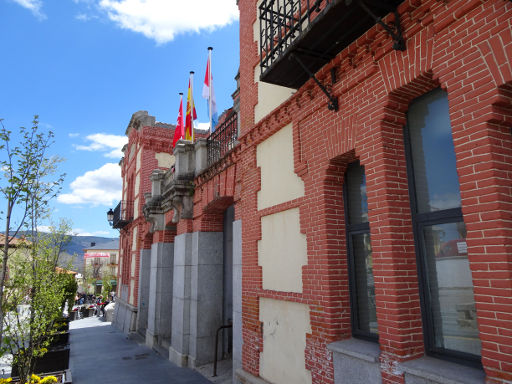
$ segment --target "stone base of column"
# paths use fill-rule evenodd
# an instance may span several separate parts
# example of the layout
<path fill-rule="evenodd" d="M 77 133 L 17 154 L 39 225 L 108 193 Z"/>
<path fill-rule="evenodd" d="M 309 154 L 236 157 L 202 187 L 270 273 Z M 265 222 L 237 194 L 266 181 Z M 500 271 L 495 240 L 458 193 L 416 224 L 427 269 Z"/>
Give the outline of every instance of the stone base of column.
<path fill-rule="evenodd" d="M 120 329 L 124 333 L 128 334 L 136 331 L 137 317 L 137 308 L 125 302 L 121 299 L 117 297 L 115 304 L 115 309 L 113 321 L 113 325 Z"/>
<path fill-rule="evenodd" d="M 234 383 L 239 384 L 271 384 L 264 379 L 254 376 L 251 374 L 242 369 L 239 369 L 235 371 L 235 375 L 236 381 L 234 381 Z"/>
<path fill-rule="evenodd" d="M 173 363 L 180 367 L 188 367 L 188 355 L 184 355 L 170 347 L 169 350 L 169 360 Z"/>
<path fill-rule="evenodd" d="M 153 349 L 156 344 L 158 343 L 157 336 L 153 334 L 150 330 L 146 330 L 145 341 L 145 343 L 148 347 Z"/>

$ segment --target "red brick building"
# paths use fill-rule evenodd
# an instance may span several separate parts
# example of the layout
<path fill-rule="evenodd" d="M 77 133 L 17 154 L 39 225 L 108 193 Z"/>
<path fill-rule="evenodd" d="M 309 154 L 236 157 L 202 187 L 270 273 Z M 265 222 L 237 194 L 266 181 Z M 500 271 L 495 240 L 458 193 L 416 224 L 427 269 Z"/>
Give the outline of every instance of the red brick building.
<path fill-rule="evenodd" d="M 239 90 L 235 94 L 235 114 L 228 116 L 215 135 L 194 144 L 183 142 L 175 148 L 175 168 L 152 173 L 152 193 L 145 198 L 144 213 L 160 240 L 146 236 L 144 249 L 151 247 L 151 260 L 172 278 L 169 292 L 156 269 L 151 277 L 154 304 L 147 317 L 172 319 L 145 332 L 147 344 L 168 347 L 169 359 L 181 365 L 196 366 L 212 361 L 211 352 L 216 329 L 232 324 L 232 333 L 224 337 L 221 353 L 233 361 L 235 383 L 508 383 L 512 379 L 512 2 L 508 0 L 407 0 L 373 1 L 239 0 L 241 48 Z"/>
<path fill-rule="evenodd" d="M 512 137 L 512 3 L 508 1 L 423 1 L 283 2 L 240 0 L 241 53 L 240 73 L 241 111 L 240 160 L 243 164 L 239 215 L 242 219 L 243 269 L 243 372 L 246 382 L 255 382 L 255 376 L 272 383 L 393 382 L 483 382 L 507 382 L 512 380 L 511 175 Z M 286 142 L 293 146 L 293 164 L 287 172 L 298 177 L 297 188 L 273 179 L 268 169 L 282 159 Z M 300 229 L 283 249 L 304 241 L 296 255 L 273 254 L 269 247 L 281 247 L 271 230 L 285 231 L 296 220 Z M 391 34 L 371 18 L 370 12 L 382 17 Z M 292 265 L 297 270 L 289 284 L 282 281 Z M 265 203 L 260 195 L 268 186 L 270 201 Z M 269 166 L 264 159 L 276 153 Z M 310 75 L 325 87 L 325 94 Z M 280 227 L 280 215 L 287 221 Z M 284 189 L 281 199 L 275 198 Z"/>
<path fill-rule="evenodd" d="M 114 227 L 120 229 L 120 250 L 118 270 L 118 298 L 116 306 L 115 320 L 119 327 L 126 332 L 134 332 L 137 328 L 137 320 L 145 330 L 147 319 L 147 302 L 148 278 L 140 275 L 140 267 L 145 258 L 144 250 L 151 246 L 152 240 L 152 234 L 148 242 L 149 225 L 144 218 L 142 211 L 144 203 L 144 194 L 151 192 L 151 184 L 150 175 L 156 169 L 169 169 L 174 163 L 171 146 L 175 126 L 156 122 L 155 117 L 151 116 L 145 111 L 140 111 L 133 114 L 125 133 L 128 138 L 128 144 L 123 148 L 124 156 L 120 162 L 123 185 L 122 200 L 114 210 Z"/>

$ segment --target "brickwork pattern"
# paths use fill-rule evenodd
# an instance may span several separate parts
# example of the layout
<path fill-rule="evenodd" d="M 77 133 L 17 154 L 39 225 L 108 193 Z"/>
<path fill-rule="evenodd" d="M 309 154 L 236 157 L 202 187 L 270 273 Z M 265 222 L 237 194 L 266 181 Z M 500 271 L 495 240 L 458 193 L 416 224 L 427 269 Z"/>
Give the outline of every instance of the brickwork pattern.
<path fill-rule="evenodd" d="M 241 133 L 237 166 L 240 188 L 237 212 L 242 219 L 243 280 L 242 284 L 243 328 L 243 369 L 252 374 L 259 375 L 259 354 L 263 347 L 258 305 L 260 297 L 300 302 L 310 305 L 312 333 L 307 335 L 306 364 L 315 383 L 334 383 L 332 357 L 325 346 L 332 341 L 351 336 L 342 188 L 344 168 L 357 158 L 366 170 L 369 212 L 381 353 L 381 370 L 384 383 L 403 383 L 403 375 L 397 367 L 399 362 L 423 356 L 424 351 L 419 292 L 403 139 L 406 112 L 410 101 L 436 87 L 447 90 L 467 237 L 468 253 L 472 274 L 482 348 L 482 361 L 489 383 L 504 383 L 512 380 L 512 81 L 512 2 L 503 0 L 471 0 L 465 1 L 407 0 L 398 7 L 407 47 L 405 52 L 391 50 L 392 41 L 379 25 L 370 29 L 317 73 L 320 82 L 329 83 L 331 68 L 335 68 L 338 81 L 333 86 L 333 92 L 340 102 L 339 112 L 328 111 L 326 98 L 311 80 L 258 124 L 254 125 L 254 108 L 258 99 L 257 85 L 254 81 L 254 69 L 259 70 L 259 48 L 253 38 L 253 24 L 256 20 L 256 0 L 239 1 L 240 32 Z M 262 271 L 258 265 L 257 242 L 261 237 L 260 217 L 300 206 L 302 230 L 308 241 L 308 263 L 303 269 L 303 294 L 294 294 L 262 290 Z M 257 167 L 255 146 L 289 123 L 293 124 L 294 136 L 295 172 L 304 180 L 306 193 L 303 198 L 258 211 L 256 195 L 260 187 L 260 175 Z"/>

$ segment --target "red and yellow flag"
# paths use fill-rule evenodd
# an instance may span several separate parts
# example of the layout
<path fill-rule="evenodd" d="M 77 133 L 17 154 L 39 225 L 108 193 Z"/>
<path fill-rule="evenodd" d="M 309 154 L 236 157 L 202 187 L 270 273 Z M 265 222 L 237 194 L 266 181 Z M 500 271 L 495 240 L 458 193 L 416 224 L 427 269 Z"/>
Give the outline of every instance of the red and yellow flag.
<path fill-rule="evenodd" d="M 194 141 L 194 129 L 193 122 L 197 117 L 195 106 L 193 98 L 193 76 L 194 72 L 190 73 L 187 101 L 186 113 L 185 124 L 185 140 Z"/>

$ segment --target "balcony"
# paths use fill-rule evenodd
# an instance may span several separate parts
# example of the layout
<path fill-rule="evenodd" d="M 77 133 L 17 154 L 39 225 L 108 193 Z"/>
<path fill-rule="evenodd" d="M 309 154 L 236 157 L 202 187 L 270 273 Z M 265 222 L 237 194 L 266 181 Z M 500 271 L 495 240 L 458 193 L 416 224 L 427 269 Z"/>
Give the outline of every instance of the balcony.
<path fill-rule="evenodd" d="M 207 139 L 207 163 L 208 167 L 214 164 L 225 156 L 227 153 L 233 149 L 237 142 L 238 134 L 238 112 L 232 112 L 217 128 L 214 132 L 211 133 Z"/>
<path fill-rule="evenodd" d="M 395 41 L 393 48 L 404 50 L 399 19 L 394 28 L 383 24 L 380 19 L 395 9 L 404 0 L 263 0 L 259 8 L 260 36 L 260 49 L 261 81 L 298 89 L 323 66 L 333 59 L 336 55 L 377 23 L 382 25 Z"/>
<path fill-rule="evenodd" d="M 133 201 L 121 201 L 114 210 L 113 225 L 112 223 L 113 228 L 121 229 L 128 224 L 133 220 Z"/>

